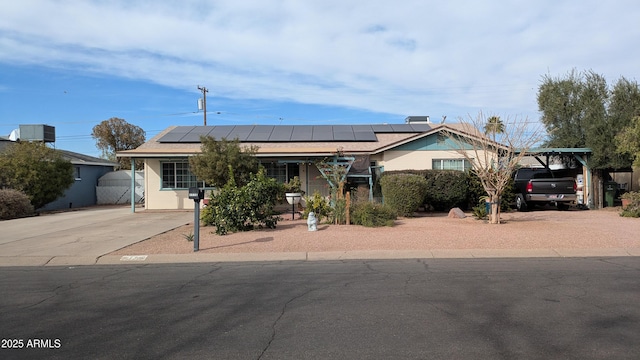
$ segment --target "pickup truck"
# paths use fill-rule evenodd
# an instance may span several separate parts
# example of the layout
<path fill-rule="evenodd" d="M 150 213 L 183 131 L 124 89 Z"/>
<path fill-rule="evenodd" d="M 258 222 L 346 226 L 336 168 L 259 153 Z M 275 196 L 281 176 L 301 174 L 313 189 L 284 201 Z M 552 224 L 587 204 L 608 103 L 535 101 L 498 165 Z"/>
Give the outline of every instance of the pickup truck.
<path fill-rule="evenodd" d="M 535 205 L 542 205 L 551 204 L 556 206 L 560 210 L 564 210 L 568 208 L 571 203 L 575 202 L 577 198 L 576 194 L 577 186 L 575 179 L 572 177 L 558 177 L 554 176 L 554 172 L 546 168 L 520 168 L 514 174 L 514 181 L 515 203 L 517 211 L 526 211 L 531 207 Z"/>

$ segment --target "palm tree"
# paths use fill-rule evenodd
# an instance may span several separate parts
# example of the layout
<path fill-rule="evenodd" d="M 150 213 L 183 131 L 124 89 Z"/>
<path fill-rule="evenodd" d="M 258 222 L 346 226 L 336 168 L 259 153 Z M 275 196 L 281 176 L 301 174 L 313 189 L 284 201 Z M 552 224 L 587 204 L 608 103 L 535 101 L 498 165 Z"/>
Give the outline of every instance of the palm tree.
<path fill-rule="evenodd" d="M 487 123 L 485 124 L 484 129 L 485 135 L 487 135 L 491 133 L 495 135 L 496 134 L 500 134 L 504 133 L 505 129 L 504 123 L 502 121 L 499 116 L 492 116 L 487 119 Z"/>

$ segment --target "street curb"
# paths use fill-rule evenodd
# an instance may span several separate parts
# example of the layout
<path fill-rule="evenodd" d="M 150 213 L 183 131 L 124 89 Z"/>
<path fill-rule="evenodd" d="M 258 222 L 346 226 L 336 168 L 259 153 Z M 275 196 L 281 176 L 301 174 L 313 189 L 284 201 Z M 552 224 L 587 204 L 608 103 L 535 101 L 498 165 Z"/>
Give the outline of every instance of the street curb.
<path fill-rule="evenodd" d="M 46 256 L 0 257 L 0 267 L 61 266 L 114 265 L 148 264 L 242 262 L 312 261 L 369 260 L 433 259 L 476 259 L 499 258 L 574 258 L 597 257 L 633 257 L 640 256 L 640 248 L 604 248 L 602 249 L 443 249 L 421 250 L 400 250 L 396 251 L 386 250 L 307 252 L 241 253 L 204 253 L 174 254 L 106 255 L 98 257 L 86 256 Z"/>

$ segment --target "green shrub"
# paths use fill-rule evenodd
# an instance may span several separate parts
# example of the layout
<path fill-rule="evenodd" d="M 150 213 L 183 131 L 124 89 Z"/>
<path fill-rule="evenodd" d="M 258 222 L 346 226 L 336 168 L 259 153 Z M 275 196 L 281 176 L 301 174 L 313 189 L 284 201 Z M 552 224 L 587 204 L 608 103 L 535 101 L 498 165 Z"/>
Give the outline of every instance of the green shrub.
<path fill-rule="evenodd" d="M 17 190 L 9 189 L 0 189 L 0 220 L 5 220 L 18 218 L 32 215 L 34 213 L 34 209 L 27 195 Z"/>
<path fill-rule="evenodd" d="M 412 216 L 415 211 L 423 204 L 427 188 L 427 181 L 423 176 L 411 174 L 390 174 L 382 177 L 381 184 L 384 203 L 394 209 L 399 216 Z"/>
<path fill-rule="evenodd" d="M 470 171 L 466 171 L 466 180 L 468 185 L 467 198 L 467 203 L 472 206 L 479 203 L 487 194 L 483 187 L 479 178 L 476 174 Z M 515 203 L 515 187 L 513 179 L 510 179 L 502 194 L 500 202 L 500 210 L 503 212 L 510 210 L 511 205 Z"/>
<path fill-rule="evenodd" d="M 223 236 L 229 232 L 246 231 L 259 227 L 275 228 L 279 217 L 274 213 L 274 208 L 282 189 L 275 179 L 269 178 L 264 174 L 264 169 L 260 169 L 257 175 L 251 175 L 251 179 L 244 187 L 237 187 L 232 179 L 216 194 L 212 194 L 209 205 L 201 211 L 201 220 L 205 226 L 212 225 L 216 227 L 216 233 Z"/>
<path fill-rule="evenodd" d="M 486 201 L 482 200 L 481 200 L 478 205 L 472 208 L 472 215 L 478 219 L 479 220 L 481 220 L 486 219 L 488 214 L 486 206 Z"/>
<path fill-rule="evenodd" d="M 468 194 L 468 186 L 467 177 L 464 172 L 452 170 L 431 170 L 424 175 L 427 182 L 427 190 L 425 198 L 425 203 L 431 206 L 437 211 L 447 211 L 455 207 L 465 207 Z"/>
<path fill-rule="evenodd" d="M 317 191 L 311 196 L 304 196 L 306 204 L 303 213 L 303 217 L 307 219 L 309 212 L 314 212 L 317 219 L 318 223 L 321 223 L 323 219 L 329 218 L 332 213 L 331 207 L 328 201 Z"/>
<path fill-rule="evenodd" d="M 466 171 L 465 174 L 467 185 L 467 206 L 473 208 L 482 201 L 484 201 L 484 199 L 487 195 L 478 176 L 474 172 L 470 171 Z"/>
<path fill-rule="evenodd" d="M 629 192 L 624 194 L 623 194 L 622 198 L 630 200 L 630 204 L 625 207 L 621 212 L 620 215 L 624 217 L 632 217 L 636 218 L 640 217 L 640 192 Z"/>
<path fill-rule="evenodd" d="M 395 210 L 386 205 L 369 202 L 359 202 L 352 206 L 350 211 L 351 223 L 355 225 L 360 225 L 368 227 L 393 226 L 394 224 L 394 220 L 397 218 Z"/>

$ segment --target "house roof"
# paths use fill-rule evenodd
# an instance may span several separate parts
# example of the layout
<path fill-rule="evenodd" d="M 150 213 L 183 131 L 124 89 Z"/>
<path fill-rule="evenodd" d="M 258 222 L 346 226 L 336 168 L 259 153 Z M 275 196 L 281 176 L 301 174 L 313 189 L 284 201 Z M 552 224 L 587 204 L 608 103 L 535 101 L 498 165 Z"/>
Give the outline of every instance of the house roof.
<path fill-rule="evenodd" d="M 331 156 L 339 150 L 351 154 L 369 154 L 381 149 L 407 142 L 422 134 L 432 133 L 444 125 L 434 124 L 386 124 L 370 125 L 249 125 L 227 126 L 179 126 L 169 127 L 136 149 L 117 152 L 117 155 L 136 158 L 151 157 L 171 157 L 198 154 L 201 150 L 200 136 L 211 136 L 216 138 L 239 139 L 243 146 L 258 146 L 257 157 L 279 156 Z"/>
<path fill-rule="evenodd" d="M 108 166 L 114 166 L 114 167 L 119 165 L 118 163 L 107 160 L 78 153 L 66 150 L 61 150 L 57 149 L 58 152 L 61 153 L 64 158 L 68 160 L 73 164 L 78 165 Z"/>

